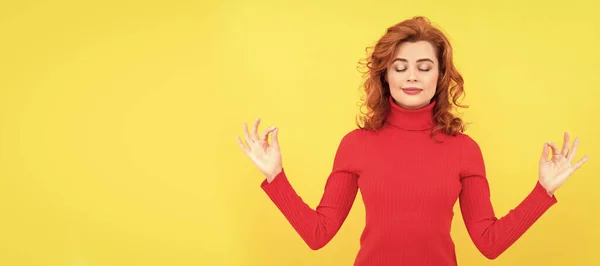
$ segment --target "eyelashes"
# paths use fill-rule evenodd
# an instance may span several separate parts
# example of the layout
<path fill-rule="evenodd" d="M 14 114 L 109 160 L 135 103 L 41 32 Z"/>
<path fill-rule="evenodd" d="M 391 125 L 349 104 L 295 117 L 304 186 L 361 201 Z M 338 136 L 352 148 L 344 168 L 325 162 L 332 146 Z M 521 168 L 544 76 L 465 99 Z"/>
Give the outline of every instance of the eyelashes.
<path fill-rule="evenodd" d="M 395 69 L 396 72 L 402 72 L 406 71 L 406 67 L 405 69 Z M 432 69 L 427 68 L 429 69 L 418 69 L 421 71 L 427 72 L 431 70 Z"/>

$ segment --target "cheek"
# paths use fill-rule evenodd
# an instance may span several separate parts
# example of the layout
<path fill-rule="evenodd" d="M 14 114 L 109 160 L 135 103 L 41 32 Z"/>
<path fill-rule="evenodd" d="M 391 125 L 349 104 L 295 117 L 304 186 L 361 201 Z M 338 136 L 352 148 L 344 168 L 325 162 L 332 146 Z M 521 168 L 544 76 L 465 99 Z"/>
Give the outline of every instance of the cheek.
<path fill-rule="evenodd" d="M 437 85 L 438 79 L 438 75 L 436 74 L 432 74 L 434 75 L 429 76 L 427 80 L 427 86 L 435 91 Z"/>
<path fill-rule="evenodd" d="M 399 83 L 398 82 L 398 75 L 394 73 L 388 73 L 387 78 L 387 82 L 391 88 L 396 87 L 397 87 Z"/>
<path fill-rule="evenodd" d="M 407 78 L 408 78 L 406 73 L 405 73 L 393 71 L 388 75 L 388 83 L 392 86 L 402 86 L 402 85 Z"/>

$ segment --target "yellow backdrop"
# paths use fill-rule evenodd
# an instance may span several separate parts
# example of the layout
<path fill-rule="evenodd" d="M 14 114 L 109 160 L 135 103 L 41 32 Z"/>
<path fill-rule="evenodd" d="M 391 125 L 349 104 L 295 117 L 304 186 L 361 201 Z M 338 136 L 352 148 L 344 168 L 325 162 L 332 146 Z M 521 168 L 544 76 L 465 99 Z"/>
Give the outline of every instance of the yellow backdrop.
<path fill-rule="evenodd" d="M 238 147 L 235 137 L 242 134 L 241 123 L 261 116 L 264 125 L 279 125 L 284 165 L 296 190 L 313 208 L 318 203 L 340 138 L 353 127 L 360 95 L 357 63 L 364 55 L 364 48 L 373 44 L 389 26 L 414 15 L 426 15 L 448 33 L 455 47 L 456 63 L 466 79 L 465 119 L 472 123 L 467 132 L 479 142 L 485 155 L 495 210 L 500 217 L 518 204 L 532 188 L 537 179 L 537 165 L 544 141 L 561 142 L 564 130 L 582 138 L 578 158 L 588 153 L 592 158 L 557 192 L 558 202 L 512 247 L 493 263 L 479 254 L 468 237 L 457 207 L 453 230 L 459 265 L 599 265 L 600 169 L 599 112 L 600 81 L 599 18 L 592 0 L 561 2 L 511 0 L 500 3 L 469 1 L 309 1 L 304 3 L 273 1 L 113 1 L 4 1 L 0 10 L 0 265 L 130 266 L 135 265 L 352 265 L 365 217 L 360 195 L 340 232 L 324 249 L 315 252 L 309 249 L 259 187 L 263 178 Z"/>

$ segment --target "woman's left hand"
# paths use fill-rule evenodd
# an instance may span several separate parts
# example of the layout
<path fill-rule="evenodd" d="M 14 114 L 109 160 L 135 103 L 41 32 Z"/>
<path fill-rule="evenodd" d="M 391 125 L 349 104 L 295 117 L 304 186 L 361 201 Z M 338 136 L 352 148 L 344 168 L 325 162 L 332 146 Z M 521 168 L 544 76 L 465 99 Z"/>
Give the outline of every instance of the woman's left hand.
<path fill-rule="evenodd" d="M 557 145 L 555 143 L 551 142 L 544 143 L 543 152 L 539 164 L 539 183 L 545 188 L 549 195 L 553 195 L 556 190 L 566 181 L 568 177 L 585 163 L 589 158 L 589 156 L 585 156 L 581 159 L 573 164 L 572 161 L 575 157 L 577 148 L 579 143 L 579 138 L 575 138 L 574 142 L 571 148 L 568 147 L 570 142 L 569 134 L 565 131 L 563 144 L 561 152 L 559 151 Z M 549 150 L 552 149 L 552 157 L 548 160 Z"/>

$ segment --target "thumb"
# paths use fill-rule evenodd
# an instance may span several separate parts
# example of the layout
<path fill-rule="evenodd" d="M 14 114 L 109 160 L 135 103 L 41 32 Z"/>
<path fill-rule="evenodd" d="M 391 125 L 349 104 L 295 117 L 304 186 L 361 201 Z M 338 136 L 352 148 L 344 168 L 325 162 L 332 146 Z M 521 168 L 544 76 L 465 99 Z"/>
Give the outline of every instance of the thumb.
<path fill-rule="evenodd" d="M 548 143 L 544 143 L 542 154 L 540 159 L 540 163 L 543 163 L 548 162 L 549 150 L 549 148 Z"/>
<path fill-rule="evenodd" d="M 279 127 L 275 128 L 272 134 L 272 146 L 277 149 L 279 149 L 279 145 L 278 136 L 279 128 L 277 128 Z"/>

